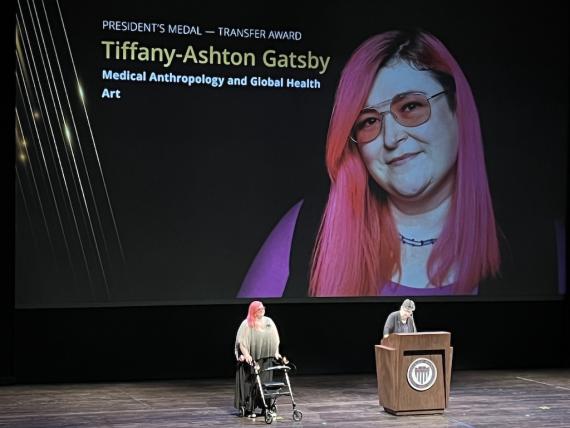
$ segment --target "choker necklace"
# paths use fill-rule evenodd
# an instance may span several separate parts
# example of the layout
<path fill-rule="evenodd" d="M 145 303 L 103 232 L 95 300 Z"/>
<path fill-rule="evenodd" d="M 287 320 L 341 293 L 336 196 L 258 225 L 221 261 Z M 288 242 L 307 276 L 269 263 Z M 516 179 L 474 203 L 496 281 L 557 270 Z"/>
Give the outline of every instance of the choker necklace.
<path fill-rule="evenodd" d="M 418 240 L 411 238 L 406 237 L 400 233 L 399 235 L 400 237 L 401 242 L 405 245 L 407 245 L 415 247 L 420 247 L 429 245 L 433 245 L 437 240 L 437 238 L 433 238 L 424 240 Z"/>

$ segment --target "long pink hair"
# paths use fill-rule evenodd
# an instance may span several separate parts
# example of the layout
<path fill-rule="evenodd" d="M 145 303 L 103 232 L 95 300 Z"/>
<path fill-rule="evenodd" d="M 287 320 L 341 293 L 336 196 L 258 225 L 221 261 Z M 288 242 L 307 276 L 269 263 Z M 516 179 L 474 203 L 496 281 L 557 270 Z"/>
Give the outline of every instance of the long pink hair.
<path fill-rule="evenodd" d="M 422 70 L 429 70 L 448 90 L 448 101 L 457 118 L 459 144 L 455 172 L 455 188 L 449 213 L 440 236 L 433 248 L 427 268 L 431 283 L 440 286 L 451 271 L 455 272 L 456 294 L 470 294 L 482 278 L 497 274 L 499 267 L 500 259 L 495 221 L 485 168 L 482 140 L 477 108 L 468 82 L 456 61 L 440 41 L 428 33 L 407 33 L 395 31 L 379 34 L 368 39 L 355 51 L 342 72 L 329 125 L 326 150 L 326 163 L 331 183 L 329 197 L 322 219 L 312 259 L 309 294 L 315 296 L 358 296 L 381 295 L 383 286 L 391 281 L 394 274 L 401 272 L 399 235 L 388 206 L 386 193 L 374 184 L 370 187 L 368 173 L 355 144 L 350 142 L 349 137 L 353 124 L 366 101 L 379 69 L 393 58 L 399 58 Z"/>
<path fill-rule="evenodd" d="M 253 328 L 255 327 L 256 319 L 255 315 L 257 311 L 258 310 L 263 307 L 263 306 L 262 302 L 258 301 L 255 301 L 251 302 L 248 309 L 247 322 L 249 326 L 249 327 Z"/>

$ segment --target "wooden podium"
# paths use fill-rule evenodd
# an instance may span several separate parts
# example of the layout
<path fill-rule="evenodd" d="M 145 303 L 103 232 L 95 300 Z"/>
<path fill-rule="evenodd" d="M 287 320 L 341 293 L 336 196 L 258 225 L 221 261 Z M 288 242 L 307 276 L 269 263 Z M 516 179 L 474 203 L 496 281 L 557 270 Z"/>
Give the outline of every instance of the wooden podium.
<path fill-rule="evenodd" d="M 450 384 L 453 349 L 450 345 L 450 332 L 424 332 L 422 333 L 398 333 L 392 334 L 382 340 L 380 345 L 375 345 L 375 351 L 379 402 L 387 412 L 396 415 L 409 415 L 442 413 L 449 403 Z"/>

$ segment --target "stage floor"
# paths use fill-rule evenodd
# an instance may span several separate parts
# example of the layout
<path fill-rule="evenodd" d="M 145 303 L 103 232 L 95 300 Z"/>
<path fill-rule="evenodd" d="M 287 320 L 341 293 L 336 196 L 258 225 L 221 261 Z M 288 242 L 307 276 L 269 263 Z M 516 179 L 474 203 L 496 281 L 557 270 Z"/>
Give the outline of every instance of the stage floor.
<path fill-rule="evenodd" d="M 303 412 L 302 422 L 293 422 L 291 400 L 285 396 L 278 399 L 278 417 L 270 427 L 407 427 L 416 425 L 423 427 L 570 427 L 570 370 L 534 370 L 530 371 L 458 371 L 453 373 L 449 408 L 442 415 L 408 416 L 393 416 L 384 412 L 378 403 L 375 375 L 292 376 L 292 388 L 298 408 Z M 228 427 L 267 426 L 261 417 L 255 419 L 239 418 L 233 406 L 233 380 L 229 379 L 138 382 L 2 386 L 0 390 L 0 427 L 152 427 L 197 427 L 220 426 Z"/>

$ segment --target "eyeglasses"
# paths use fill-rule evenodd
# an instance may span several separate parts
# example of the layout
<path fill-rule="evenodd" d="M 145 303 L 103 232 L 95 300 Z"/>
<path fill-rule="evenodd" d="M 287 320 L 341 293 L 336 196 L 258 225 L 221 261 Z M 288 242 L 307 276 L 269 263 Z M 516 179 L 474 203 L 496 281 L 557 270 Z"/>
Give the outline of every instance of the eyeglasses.
<path fill-rule="evenodd" d="M 406 127 L 415 127 L 423 124 L 427 122 L 431 115 L 431 107 L 430 100 L 448 91 L 444 90 L 428 97 L 424 92 L 408 92 L 395 95 L 391 100 L 387 100 L 375 105 L 366 107 L 360 113 L 351 131 L 350 139 L 355 142 L 361 144 L 369 143 L 378 137 L 382 130 L 384 115 L 390 113 L 396 122 Z M 381 111 L 380 108 L 388 104 L 390 109 Z"/>

